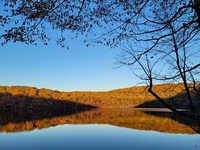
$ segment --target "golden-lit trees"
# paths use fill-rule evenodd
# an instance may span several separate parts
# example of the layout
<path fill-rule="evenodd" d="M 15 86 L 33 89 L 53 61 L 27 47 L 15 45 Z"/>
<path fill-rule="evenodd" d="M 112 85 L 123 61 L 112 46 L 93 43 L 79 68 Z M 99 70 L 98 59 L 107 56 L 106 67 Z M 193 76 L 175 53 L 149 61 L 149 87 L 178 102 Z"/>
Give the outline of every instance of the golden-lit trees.
<path fill-rule="evenodd" d="M 129 88 L 120 89 L 106 92 L 61 92 L 48 89 L 38 89 L 34 87 L 30 87 L 14 86 L 11 87 L 7 86 L 0 86 L 0 106 L 6 106 L 7 104 L 11 106 L 15 103 L 20 106 L 21 109 L 26 107 L 30 108 L 38 106 L 49 107 L 53 106 L 55 101 L 60 101 L 60 105 L 64 101 L 69 102 L 73 102 L 78 105 L 70 105 L 77 108 L 79 104 L 89 105 L 102 108 L 123 108 L 136 107 L 147 101 L 155 100 L 153 96 L 149 94 L 145 86 L 140 86 Z M 161 85 L 157 85 L 153 87 L 155 92 L 159 94 L 163 99 L 167 99 L 175 96 L 183 92 L 183 84 L 165 84 Z M 181 99 L 181 97 L 177 97 L 177 99 Z"/>
<path fill-rule="evenodd" d="M 74 32 L 74 37 L 85 35 L 85 41 L 87 45 L 96 44 L 103 44 L 111 47 L 124 46 L 127 42 L 133 47 L 129 50 L 125 50 L 125 54 L 121 55 L 120 63 L 124 65 L 138 69 L 138 65 L 144 72 L 144 74 L 137 75 L 138 70 L 135 72 L 138 77 L 146 82 L 149 86 L 149 92 L 155 97 L 159 99 L 152 89 L 155 81 L 168 81 L 168 83 L 183 82 L 191 108 L 189 109 L 194 110 L 193 106 L 188 83 L 190 82 L 194 83 L 194 89 L 196 88 L 195 84 L 199 81 L 200 65 L 199 60 L 200 52 L 199 48 L 200 26 L 200 4 L 199 0 L 147 0 L 141 0 L 137 1 L 129 0 L 117 0 L 113 1 L 107 0 L 76 0 L 72 1 L 58 0 L 43 1 L 29 0 L 7 0 L 0 3 L 3 10 L 0 16 L 0 25 L 1 29 L 0 37 L 0 41 L 2 45 L 12 42 L 22 42 L 28 44 L 33 44 L 37 45 L 38 41 L 42 41 L 46 46 L 51 39 L 51 34 L 52 30 L 61 31 L 56 43 L 63 47 L 67 41 L 65 36 L 68 31 Z M 49 94 L 40 94 L 50 98 Z M 89 41 L 86 37 L 90 37 Z M 95 34 L 98 31 L 102 32 Z M 76 99 L 79 100 L 78 96 Z"/>

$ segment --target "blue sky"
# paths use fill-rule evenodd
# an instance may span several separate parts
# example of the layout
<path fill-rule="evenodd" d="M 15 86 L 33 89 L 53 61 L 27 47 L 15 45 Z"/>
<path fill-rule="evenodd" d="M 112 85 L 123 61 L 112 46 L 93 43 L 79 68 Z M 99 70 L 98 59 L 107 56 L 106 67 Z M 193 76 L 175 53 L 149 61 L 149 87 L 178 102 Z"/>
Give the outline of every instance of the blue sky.
<path fill-rule="evenodd" d="M 30 45 L 26 45 L 22 43 L 8 43 L 7 45 L 1 46 L 0 51 L 0 71 L 1 69 L 0 78 L 0 85 L 9 85 L 7 86 L 17 85 L 32 86 L 40 88 L 46 88 L 59 90 L 64 91 L 102 91 L 133 86 L 139 82 L 137 78 L 133 74 L 130 69 L 125 67 L 114 69 L 117 67 L 115 57 L 120 52 L 120 48 L 111 49 L 111 48 L 100 45 L 86 47 L 86 43 L 80 42 L 80 39 L 76 39 L 74 40 L 69 40 L 68 43 L 70 49 L 62 48 L 52 42 L 47 46 L 40 44 L 37 46 Z"/>
<path fill-rule="evenodd" d="M 65 91 L 105 91 L 120 88 L 135 86 L 139 81 L 133 74 L 130 69 L 124 67 L 113 69 L 117 67 L 115 57 L 122 50 L 119 48 L 112 48 L 101 45 L 98 45 L 86 47 L 86 43 L 80 42 L 84 40 L 82 36 L 79 39 L 69 40 L 75 35 L 69 32 L 66 32 L 67 39 L 67 43 L 70 48 L 69 50 L 66 48 L 62 48 L 55 44 L 55 39 L 60 36 L 60 31 L 54 31 L 48 30 L 53 38 L 53 41 L 50 41 L 48 46 L 43 45 L 38 41 L 38 46 L 28 45 L 21 43 L 9 43 L 3 46 L 0 45 L 0 85 L 4 85 L 11 86 L 16 85 L 29 86 L 33 86 L 39 88 L 45 88 L 58 90 Z M 5 28 L 9 28 L 9 25 L 6 25 Z M 51 28 L 49 25 L 45 28 Z M 96 29 L 97 33 L 100 31 Z M 0 3 L 1 5 L 4 3 Z M 0 10 L 3 14 L 2 10 Z"/>

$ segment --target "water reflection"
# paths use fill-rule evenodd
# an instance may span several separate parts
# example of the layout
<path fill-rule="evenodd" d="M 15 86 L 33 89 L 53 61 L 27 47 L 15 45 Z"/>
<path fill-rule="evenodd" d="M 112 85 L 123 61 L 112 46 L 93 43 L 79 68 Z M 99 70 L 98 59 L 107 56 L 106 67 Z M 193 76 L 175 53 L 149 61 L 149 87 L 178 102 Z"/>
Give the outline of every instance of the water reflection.
<path fill-rule="evenodd" d="M 135 130 L 124 128 L 116 127 L 109 125 L 93 125 L 68 125 L 58 126 L 54 128 L 50 128 L 42 130 L 35 130 L 31 132 L 26 132 L 11 134 L 0 134 L 0 149 L 5 150 L 20 150 L 24 149 L 33 150 L 44 150 L 42 149 L 51 150 L 87 150 L 142 150 L 190 150 L 197 150 L 199 141 L 199 135 L 175 134 L 169 134 L 157 132 L 149 131 L 143 131 Z"/>
<path fill-rule="evenodd" d="M 65 112 L 60 113 L 44 111 L 31 113 L 29 112 L 23 113 L 25 112 L 18 112 L 14 114 L 10 113 L 5 114 L 0 114 L 0 132 L 17 132 L 30 131 L 36 129 L 41 129 L 48 128 L 52 126 L 62 125 L 67 124 L 106 124 L 133 129 L 142 130 L 149 130 L 170 133 L 177 133 L 192 134 L 197 133 L 182 122 L 173 120 L 174 116 L 173 113 L 167 112 L 163 113 L 159 112 L 159 115 L 152 114 L 134 109 L 91 109 L 93 110 L 88 110 L 77 112 Z"/>

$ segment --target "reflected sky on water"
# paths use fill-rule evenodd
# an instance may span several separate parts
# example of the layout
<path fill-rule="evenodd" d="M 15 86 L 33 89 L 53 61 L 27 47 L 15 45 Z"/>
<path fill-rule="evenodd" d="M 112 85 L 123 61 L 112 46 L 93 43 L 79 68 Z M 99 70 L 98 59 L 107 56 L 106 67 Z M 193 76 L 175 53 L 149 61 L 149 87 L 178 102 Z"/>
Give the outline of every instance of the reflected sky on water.
<path fill-rule="evenodd" d="M 175 149 L 184 150 L 195 150 L 200 149 L 200 135 L 196 134 L 190 134 L 192 135 L 184 134 L 174 134 L 164 133 L 153 131 L 146 131 L 123 128 L 109 125 L 101 125 L 94 124 L 90 125 L 63 125 L 55 127 L 51 127 L 47 129 L 39 130 L 37 129 L 30 132 L 10 133 L 0 133 L 0 149 L 5 150 L 23 150 L 21 149 L 37 150 L 41 149 L 54 150 L 58 149 L 61 150 L 88 150 L 92 149 L 97 150 L 112 150 L 110 149 L 119 150 L 127 150 L 140 149 L 145 150 L 154 149 L 171 150 Z"/>

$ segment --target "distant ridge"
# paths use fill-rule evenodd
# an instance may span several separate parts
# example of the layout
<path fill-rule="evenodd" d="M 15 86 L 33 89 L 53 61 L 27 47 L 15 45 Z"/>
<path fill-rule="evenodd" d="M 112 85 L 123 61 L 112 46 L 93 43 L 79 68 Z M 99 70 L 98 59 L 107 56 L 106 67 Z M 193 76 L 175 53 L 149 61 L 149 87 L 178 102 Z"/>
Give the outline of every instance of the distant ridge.
<path fill-rule="evenodd" d="M 146 86 L 137 86 L 126 88 L 122 88 L 109 91 L 95 92 L 89 91 L 91 92 L 85 91 L 70 92 L 66 92 L 55 90 L 47 89 L 43 88 L 39 89 L 35 87 L 21 86 L 0 86 L 0 106 L 4 106 L 5 105 L 9 102 L 10 103 L 12 102 L 12 98 L 17 96 L 20 97 L 20 96 L 27 100 L 35 98 L 36 99 L 40 98 L 43 99 L 54 99 L 59 101 L 63 101 L 67 100 L 72 102 L 103 108 L 123 108 L 143 106 L 141 105 L 143 104 L 154 100 L 154 97 L 148 93 L 147 88 Z M 183 84 L 158 84 L 153 87 L 153 89 L 158 95 L 164 99 L 168 99 L 174 97 L 178 95 L 183 94 L 183 88 L 184 90 Z M 157 106 L 160 107 L 164 107 L 161 105 Z"/>

